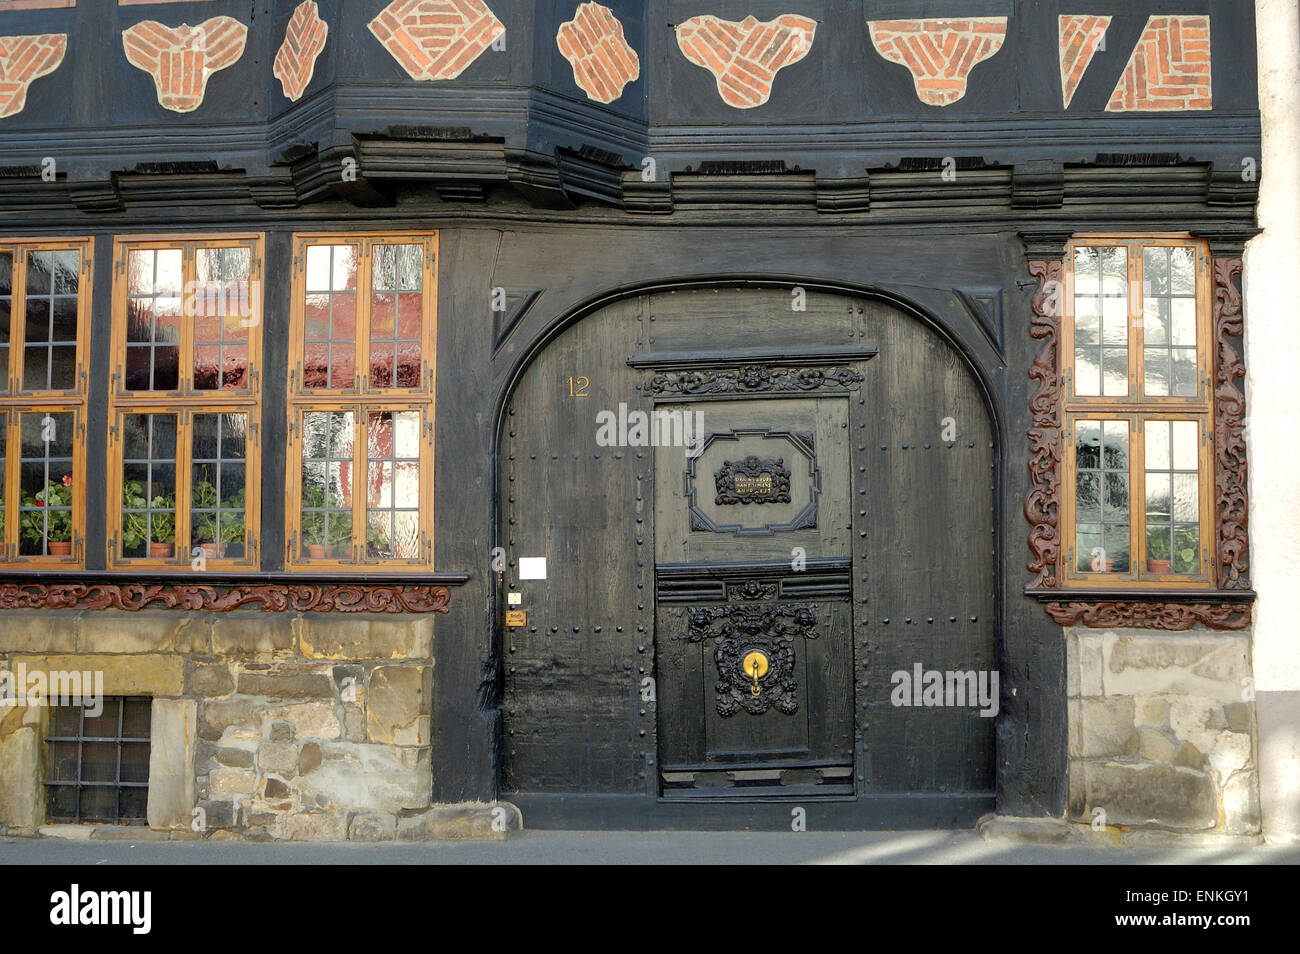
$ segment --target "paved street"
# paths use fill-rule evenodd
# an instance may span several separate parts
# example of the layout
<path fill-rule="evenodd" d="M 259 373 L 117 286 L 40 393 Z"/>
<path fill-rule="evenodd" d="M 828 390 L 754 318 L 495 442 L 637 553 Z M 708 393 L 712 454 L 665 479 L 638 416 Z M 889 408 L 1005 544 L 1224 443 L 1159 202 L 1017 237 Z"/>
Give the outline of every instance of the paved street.
<path fill-rule="evenodd" d="M 405 865 L 434 864 L 660 864 L 680 865 L 773 863 L 778 864 L 963 864 L 1072 865 L 1194 864 L 1270 865 L 1300 863 L 1300 846 L 1163 847 L 1135 849 L 1101 846 L 1062 846 L 1019 844 L 988 844 L 972 831 L 747 833 L 743 832 L 556 832 L 527 831 L 503 843 L 270 844 L 175 842 L 100 842 L 41 839 L 0 838 L 0 865 L 125 865 L 148 864 L 261 865 L 294 864 L 333 865 L 360 864 Z"/>

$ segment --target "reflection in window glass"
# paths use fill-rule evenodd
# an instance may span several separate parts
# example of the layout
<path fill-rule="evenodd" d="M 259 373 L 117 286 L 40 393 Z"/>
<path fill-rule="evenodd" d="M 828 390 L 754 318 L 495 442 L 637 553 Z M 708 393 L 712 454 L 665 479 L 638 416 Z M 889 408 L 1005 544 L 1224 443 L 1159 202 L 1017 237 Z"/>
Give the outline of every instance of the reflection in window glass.
<path fill-rule="evenodd" d="M 190 554 L 196 557 L 195 547 L 208 557 L 241 558 L 245 556 L 246 536 L 246 464 L 248 417 L 245 413 L 195 414 L 191 437 L 191 465 Z"/>
<path fill-rule="evenodd" d="M 249 333 L 253 308 L 253 290 L 250 285 L 251 251 L 248 247 L 230 248 L 200 248 L 195 251 L 196 277 L 192 305 L 194 317 L 194 388 L 200 390 L 249 389 Z"/>
<path fill-rule="evenodd" d="M 123 437 L 121 556 L 125 558 L 150 557 L 156 559 L 172 558 L 174 552 L 176 501 L 176 450 L 177 416 L 173 414 L 126 414 L 121 417 Z"/>
<path fill-rule="evenodd" d="M 76 388 L 77 302 L 81 253 L 75 250 L 31 251 L 27 254 L 24 343 L 22 384 L 23 390 L 72 390 Z"/>
<path fill-rule="evenodd" d="M 367 556 L 371 558 L 420 559 L 419 504 L 420 411 L 373 411 L 368 414 Z"/>
<path fill-rule="evenodd" d="M 129 391 L 175 391 L 179 383 L 179 354 L 182 277 L 182 251 L 178 249 L 135 249 L 128 252 L 128 289 L 126 343 L 125 388 Z"/>
<path fill-rule="evenodd" d="M 1128 424 L 1124 421 L 1084 421 L 1076 422 L 1076 556 L 1078 572 L 1128 572 L 1130 511 L 1129 496 L 1129 443 Z"/>
<path fill-rule="evenodd" d="M 356 386 L 357 247 L 353 245 L 314 245 L 307 248 L 303 380 L 303 387 L 315 389 L 350 389 Z"/>
<path fill-rule="evenodd" d="M 374 247 L 370 323 L 370 385 L 376 388 L 415 388 L 420 386 L 423 294 L 423 248 L 417 244 Z"/>
<path fill-rule="evenodd" d="M 350 558 L 352 549 L 352 522 L 353 464 L 355 416 L 353 411 L 305 412 L 303 418 L 302 496 L 300 508 L 301 556 L 313 559 L 332 558 Z"/>
<path fill-rule="evenodd" d="M 1146 456 L 1146 542 L 1148 570 L 1153 573 L 1195 573 L 1199 571 L 1199 495 L 1198 470 L 1199 426 L 1195 421 L 1147 421 L 1144 428 Z"/>
<path fill-rule="evenodd" d="M 1123 247 L 1079 247 L 1075 249 L 1074 270 L 1075 393 L 1082 396 L 1126 396 L 1128 392 L 1128 354 L 1127 249 Z"/>
<path fill-rule="evenodd" d="M 1144 391 L 1149 396 L 1195 397 L 1197 392 L 1196 341 L 1196 285 L 1195 250 L 1187 247 L 1149 248 L 1144 250 Z"/>
<path fill-rule="evenodd" d="M 28 412 L 20 415 L 21 451 L 19 482 L 19 554 L 25 556 L 69 556 L 72 548 L 74 494 L 78 493 L 73 477 L 74 415 L 70 412 Z"/>
<path fill-rule="evenodd" d="M 0 371 L 4 371 L 4 380 L 0 382 L 0 388 L 8 389 L 7 371 L 8 369 L 11 332 L 13 252 L 0 251 Z"/>

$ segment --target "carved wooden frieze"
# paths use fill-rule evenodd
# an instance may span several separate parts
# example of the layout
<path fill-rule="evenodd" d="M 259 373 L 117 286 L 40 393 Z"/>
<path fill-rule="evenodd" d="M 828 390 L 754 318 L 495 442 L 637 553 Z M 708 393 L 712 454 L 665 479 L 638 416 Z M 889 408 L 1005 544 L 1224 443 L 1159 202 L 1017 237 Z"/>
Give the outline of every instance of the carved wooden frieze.
<path fill-rule="evenodd" d="M 0 609 L 112 609 L 136 611 L 149 607 L 170 608 L 196 611 L 225 612 L 247 605 L 258 604 L 264 612 L 421 613 L 448 613 L 449 591 L 446 586 L 320 585 L 293 585 L 273 584 L 221 587 L 193 584 L 42 584 L 0 583 Z"/>
<path fill-rule="evenodd" d="M 682 639 L 696 643 L 715 638 L 714 660 L 718 673 L 715 708 L 720 716 L 729 717 L 742 710 L 759 716 L 773 708 L 789 716 L 798 711 L 798 684 L 794 676 L 795 656 L 793 637 L 817 638 L 816 619 L 811 607 L 804 605 L 764 603 L 743 603 L 730 605 L 698 607 L 687 613 L 688 631 Z M 752 653 L 761 655 L 767 668 L 756 677 L 746 672 L 745 661 Z"/>
<path fill-rule="evenodd" d="M 1029 262 L 1029 272 L 1040 281 L 1032 301 L 1031 336 L 1044 342 L 1028 376 L 1039 384 L 1030 401 L 1032 424 L 1028 431 L 1030 488 L 1024 504 L 1024 513 L 1031 526 L 1028 544 L 1034 559 L 1026 566 L 1035 575 L 1030 588 L 1054 588 L 1058 586 L 1057 565 L 1061 553 L 1060 522 L 1062 402 L 1059 347 L 1061 326 L 1064 262 L 1037 260 Z"/>
<path fill-rule="evenodd" d="M 1216 630 L 1240 630 L 1249 626 L 1251 619 L 1250 604 L 1224 603 L 1181 603 L 1116 601 L 1112 602 L 1050 602 L 1044 605 L 1047 612 L 1061 626 L 1081 625 L 1093 628 L 1131 628 L 1176 631 L 1190 630 L 1197 622 Z"/>
<path fill-rule="evenodd" d="M 855 390 L 865 378 L 860 372 L 844 367 L 831 369 L 749 366 L 736 369 L 705 370 L 656 375 L 645 384 L 645 392 L 651 395 L 701 395 L 767 393 L 797 393 L 820 390 Z"/>
<path fill-rule="evenodd" d="M 790 491 L 791 470 L 784 466 L 784 458 L 761 458 L 752 454 L 740 460 L 725 460 L 722 467 L 715 472 L 716 504 L 720 505 L 780 503 L 791 503 Z"/>
<path fill-rule="evenodd" d="M 1216 356 L 1214 402 L 1216 549 L 1218 584 L 1222 589 L 1250 589 L 1248 552 L 1247 451 L 1244 435 L 1245 398 L 1236 381 L 1246 375 L 1239 344 L 1243 333 L 1242 300 L 1238 284 L 1243 266 L 1241 258 L 1214 260 L 1214 329 Z"/>

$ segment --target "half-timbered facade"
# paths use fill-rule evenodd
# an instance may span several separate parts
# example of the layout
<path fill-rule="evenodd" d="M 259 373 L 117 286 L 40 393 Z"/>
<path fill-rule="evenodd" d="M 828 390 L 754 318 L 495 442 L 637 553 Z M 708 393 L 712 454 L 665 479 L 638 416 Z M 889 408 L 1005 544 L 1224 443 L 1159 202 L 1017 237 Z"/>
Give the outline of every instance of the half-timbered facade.
<path fill-rule="evenodd" d="M 788 828 L 795 808 L 817 827 L 968 826 L 987 813 L 1134 828 L 1254 835 L 1261 829 L 1254 698 L 1242 257 L 1255 226 L 1261 150 L 1254 15 L 1237 0 L 969 0 L 525 2 L 510 0 L 0 0 L 0 580 L 0 659 L 16 692 L 0 714 L 0 823 L 11 832 L 98 821 L 229 838 L 378 840 L 494 834 L 518 827 Z M 81 700 L 58 697 L 82 673 Z"/>

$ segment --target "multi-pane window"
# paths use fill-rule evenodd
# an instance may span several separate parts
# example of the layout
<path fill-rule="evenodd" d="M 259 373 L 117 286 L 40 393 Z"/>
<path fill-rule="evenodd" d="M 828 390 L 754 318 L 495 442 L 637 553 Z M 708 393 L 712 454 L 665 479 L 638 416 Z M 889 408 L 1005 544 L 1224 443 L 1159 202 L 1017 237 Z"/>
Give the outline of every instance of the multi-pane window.
<path fill-rule="evenodd" d="M 1191 238 L 1088 237 L 1074 240 L 1068 249 L 1062 346 L 1065 423 L 1065 471 L 1063 564 L 1066 581 L 1083 586 L 1164 585 L 1205 587 L 1213 581 L 1211 499 L 1210 279 L 1208 249 Z"/>
<path fill-rule="evenodd" d="M 436 234 L 367 235 L 296 235 L 289 381 L 290 429 L 288 564 L 292 567 L 427 568 L 433 563 L 432 518 L 434 355 L 436 343 Z"/>
<path fill-rule="evenodd" d="M 258 481 L 262 236 L 236 235 L 117 242 L 115 259 L 112 390 L 110 396 L 109 564 L 129 565 L 139 561 L 190 566 L 194 569 L 256 567 L 260 485 Z"/>
<path fill-rule="evenodd" d="M 93 243 L 89 238 L 55 241 L 0 240 L 0 418 L 0 560 L 24 562 L 81 565 L 84 559 L 84 420 L 86 396 L 86 369 Z"/>
<path fill-rule="evenodd" d="M 52 707 L 46 743 L 48 747 L 47 818 L 52 823 L 147 824 L 147 812 L 151 734 L 151 699 L 147 697 L 106 697 L 98 701 L 102 704 Z"/>

